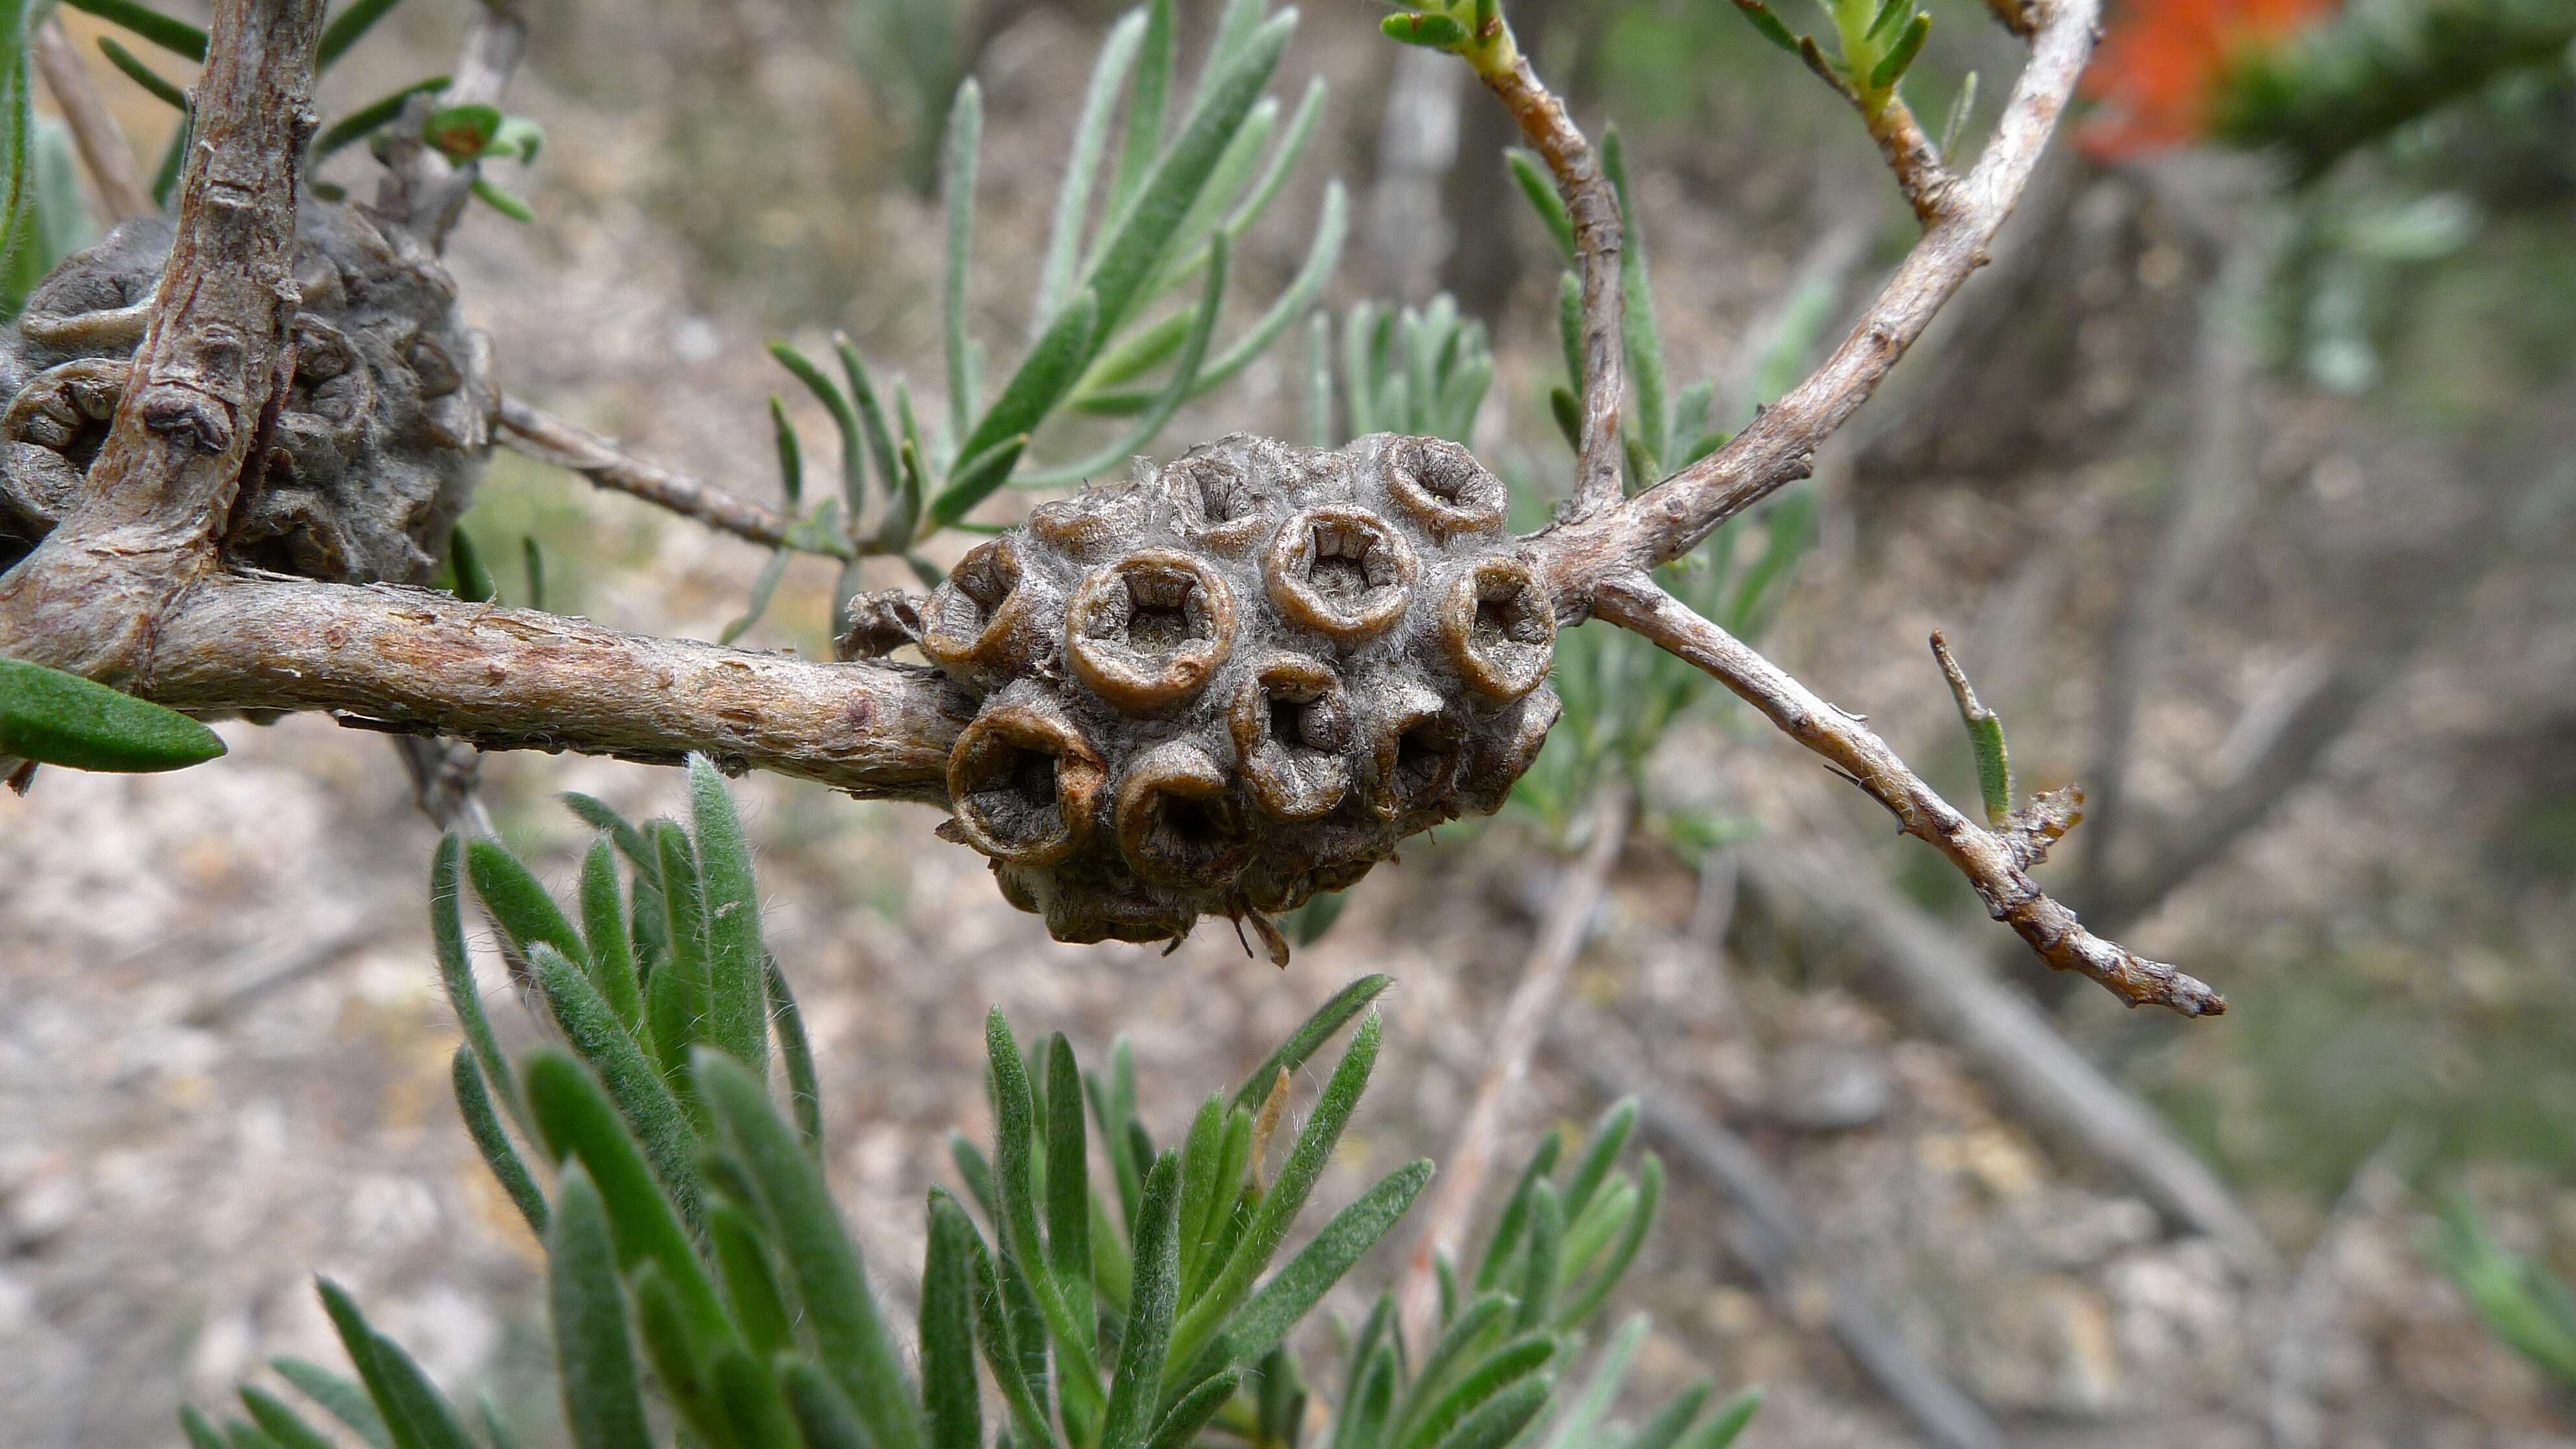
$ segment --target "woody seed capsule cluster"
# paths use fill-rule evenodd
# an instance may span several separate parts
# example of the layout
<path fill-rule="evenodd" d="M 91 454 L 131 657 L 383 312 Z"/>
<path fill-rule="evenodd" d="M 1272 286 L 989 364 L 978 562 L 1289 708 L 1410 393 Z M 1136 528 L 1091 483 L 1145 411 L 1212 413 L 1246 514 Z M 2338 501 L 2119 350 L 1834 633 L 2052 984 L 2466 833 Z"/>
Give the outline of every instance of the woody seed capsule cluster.
<path fill-rule="evenodd" d="M 291 336 L 293 376 L 251 459 L 223 541 L 234 562 L 326 580 L 422 582 L 432 573 L 488 450 L 496 398 L 487 338 L 463 325 L 452 279 L 430 251 L 398 228 L 379 225 L 364 209 L 305 198 L 299 208 L 293 271 L 300 298 Z M 32 295 L 0 340 L 0 568 L 45 536 L 77 502 L 121 398 L 174 238 L 169 221 L 150 217 L 123 223 L 93 248 L 67 259 Z"/>
<path fill-rule="evenodd" d="M 1538 752 L 1560 709 L 1546 682 L 1554 638 L 1553 604 L 1505 532 L 1503 485 L 1461 448 L 1445 441 L 1374 434 L 1336 453 L 1234 434 L 1167 465 L 1038 509 L 1027 524 L 970 552 L 922 610 L 920 645 L 937 668 L 981 698 L 947 765 L 954 817 L 941 832 L 990 856 L 1005 895 L 1067 941 L 1179 939 L 1202 913 L 1252 919 L 1278 945 L 1264 918 L 1355 882 L 1407 836 L 1470 810 L 1491 814 Z"/>

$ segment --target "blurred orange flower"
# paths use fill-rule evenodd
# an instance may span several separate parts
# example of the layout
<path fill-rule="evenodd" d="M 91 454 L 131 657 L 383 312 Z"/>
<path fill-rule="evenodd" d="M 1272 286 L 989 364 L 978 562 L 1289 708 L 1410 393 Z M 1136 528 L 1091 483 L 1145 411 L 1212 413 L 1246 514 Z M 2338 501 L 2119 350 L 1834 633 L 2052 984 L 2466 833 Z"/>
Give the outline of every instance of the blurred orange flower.
<path fill-rule="evenodd" d="M 2277 45 L 2340 5 L 2341 0 L 2118 0 L 2107 32 L 2081 84 L 2081 93 L 2100 104 L 2079 130 L 2078 142 L 2087 153 L 2108 160 L 2188 144 L 2206 135 L 2215 91 L 2230 65 L 2248 48 Z"/>

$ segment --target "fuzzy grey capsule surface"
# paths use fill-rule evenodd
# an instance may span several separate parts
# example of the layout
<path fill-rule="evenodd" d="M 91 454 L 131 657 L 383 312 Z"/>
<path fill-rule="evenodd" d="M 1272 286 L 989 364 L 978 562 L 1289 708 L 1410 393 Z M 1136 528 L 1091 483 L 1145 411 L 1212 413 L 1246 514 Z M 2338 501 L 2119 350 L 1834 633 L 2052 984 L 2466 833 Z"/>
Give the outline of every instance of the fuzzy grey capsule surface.
<path fill-rule="evenodd" d="M 1333 452 L 1237 434 L 1035 511 L 1028 523 L 971 551 L 922 609 L 918 640 L 933 664 L 980 700 L 948 763 L 953 818 L 941 832 L 988 855 L 1006 896 L 1067 941 L 1178 939 L 1204 913 L 1254 919 L 1277 946 L 1265 918 L 1354 883 L 1409 835 L 1471 811 L 1491 814 L 1536 755 L 1561 708 L 1546 680 L 1554 638 L 1553 605 L 1506 530 L 1504 485 L 1455 443 L 1376 434 Z"/>
<path fill-rule="evenodd" d="M 333 581 L 422 583 L 432 574 L 489 450 L 496 396 L 488 339 L 462 322 L 453 281 L 434 255 L 400 229 L 380 225 L 362 208 L 305 198 L 299 208 L 294 275 L 300 295 L 292 337 L 293 377 L 249 467 L 223 541 L 227 558 L 238 564 Z M 41 539 L 76 505 L 120 401 L 174 237 L 168 221 L 146 217 L 121 224 L 97 245 L 68 259 L 31 294 L 19 318 L 0 338 L 0 567 Z"/>

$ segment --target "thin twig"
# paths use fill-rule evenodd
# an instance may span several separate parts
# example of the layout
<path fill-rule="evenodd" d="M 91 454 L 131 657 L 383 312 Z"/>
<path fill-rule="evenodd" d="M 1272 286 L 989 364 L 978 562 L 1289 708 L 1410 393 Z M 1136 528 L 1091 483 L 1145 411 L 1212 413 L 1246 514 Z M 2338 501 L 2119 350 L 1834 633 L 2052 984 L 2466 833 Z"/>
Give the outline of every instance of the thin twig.
<path fill-rule="evenodd" d="M 132 149 L 57 16 L 51 16 L 31 35 L 32 54 L 111 222 L 159 213 L 140 174 Z"/>
<path fill-rule="evenodd" d="M 1977 826 L 1919 779 L 1889 747 L 1856 719 L 1833 707 L 1760 655 L 1679 602 L 1642 575 L 1629 574 L 1603 582 L 1596 599 L 1596 615 L 1635 632 L 1712 675 L 1798 742 L 1833 764 L 1894 815 L 1903 831 L 1933 845 L 1965 875 L 1994 918 L 2010 926 L 2054 969 L 2078 972 L 2104 985 L 2131 1005 L 2162 1005 L 2188 1017 L 2223 1013 L 2225 1000 L 2203 982 L 2095 936 L 2030 880 L 2007 838 Z"/>
<path fill-rule="evenodd" d="M 1720 450 L 1611 511 L 1563 522 L 1534 540 L 1534 550 L 1556 594 L 1561 621 L 1583 618 L 1596 583 L 1682 558 L 1728 518 L 1812 470 L 1814 451 L 1864 403 L 1923 329 L 1988 255 L 1987 247 L 2019 198 L 2091 51 L 2100 0 L 2033 0 L 2046 13 L 2029 61 L 1977 166 L 1951 186 L 1940 219 L 1929 227 L 1840 345 L 1817 370 Z"/>
<path fill-rule="evenodd" d="M 1410 1341 L 1424 1342 L 1437 1306 L 1436 1264 L 1442 1255 L 1454 1256 L 1461 1249 L 1492 1169 L 1511 1102 L 1555 1016 L 1567 977 L 1582 945 L 1584 934 L 1627 836 L 1633 801 L 1624 782 L 1603 787 L 1589 814 L 1591 838 L 1581 858 L 1561 879 L 1520 980 L 1487 1041 L 1487 1065 L 1451 1151 L 1443 1155 L 1438 1191 L 1423 1219 L 1399 1289 L 1399 1306 Z"/>
<path fill-rule="evenodd" d="M 504 393 L 498 409 L 499 440 L 530 458 L 579 473 L 600 487 L 632 496 L 745 540 L 775 548 L 788 543 L 796 522 L 785 513 L 729 492 L 692 476 L 633 457 L 609 441 Z"/>
<path fill-rule="evenodd" d="M 1468 55 L 1482 80 L 1502 99 L 1527 139 L 1549 166 L 1572 222 L 1582 289 L 1582 357 L 1584 369 L 1576 490 L 1568 516 L 1576 519 L 1612 513 L 1623 497 L 1620 411 L 1624 391 L 1620 257 L 1623 234 L 1619 203 L 1588 142 L 1559 99 L 1539 80 L 1499 17 L 1499 35 L 1479 38 L 1480 48 Z"/>
<path fill-rule="evenodd" d="M 438 251 L 463 211 L 481 167 L 478 161 L 456 162 L 422 140 L 420 123 L 436 108 L 472 104 L 499 106 L 527 45 L 526 27 L 519 0 L 485 0 L 473 10 L 448 87 L 436 96 L 414 96 L 401 123 L 389 130 L 385 172 L 379 184 L 376 211 L 397 221 Z"/>

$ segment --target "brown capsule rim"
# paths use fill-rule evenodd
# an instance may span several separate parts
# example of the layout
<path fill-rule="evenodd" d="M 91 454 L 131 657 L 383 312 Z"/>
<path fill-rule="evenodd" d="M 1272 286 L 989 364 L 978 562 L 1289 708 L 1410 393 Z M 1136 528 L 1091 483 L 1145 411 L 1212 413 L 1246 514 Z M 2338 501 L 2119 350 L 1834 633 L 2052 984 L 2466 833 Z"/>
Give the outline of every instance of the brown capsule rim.
<path fill-rule="evenodd" d="M 1237 693 L 1229 712 L 1229 727 L 1243 770 L 1247 789 L 1256 804 L 1268 814 L 1285 819 L 1313 819 L 1328 813 L 1348 796 L 1351 772 L 1345 754 L 1351 729 L 1348 699 L 1340 680 L 1330 666 L 1312 656 L 1282 652 L 1263 659 Z M 1322 704 L 1329 714 L 1338 741 L 1328 747 L 1279 740 L 1269 727 L 1272 701 L 1285 697 L 1298 704 Z M 1302 698 L 1284 692 L 1281 687 L 1304 692 Z"/>
<path fill-rule="evenodd" d="M 1343 643 L 1356 643 L 1384 631 L 1403 614 L 1421 566 L 1414 549 L 1390 522 L 1367 508 L 1349 504 L 1329 504 L 1303 510 L 1282 524 L 1266 556 L 1264 572 L 1274 607 L 1292 623 L 1315 629 Z M 1319 533 L 1326 529 L 1363 534 L 1368 538 L 1371 556 L 1385 559 L 1388 577 L 1370 584 L 1349 606 L 1340 605 L 1315 587 L 1310 576 L 1317 558 Z"/>
<path fill-rule="evenodd" d="M 1479 532 L 1501 528 L 1505 520 L 1507 494 L 1503 484 L 1464 447 L 1440 438 L 1399 438 L 1383 455 L 1381 469 L 1389 496 L 1423 525 L 1442 535 Z M 1463 465 L 1464 483 L 1454 495 L 1440 492 L 1423 480 L 1436 461 L 1455 469 Z"/>
<path fill-rule="evenodd" d="M 1248 864 L 1257 841 L 1230 821 L 1230 775 L 1205 749 L 1187 740 L 1170 740 L 1146 752 L 1130 766 L 1119 784 L 1115 806 L 1115 833 L 1121 855 L 1138 878 L 1150 884 L 1185 890 L 1212 888 L 1234 878 Z M 1197 862 L 1177 861 L 1178 853 L 1158 847 L 1156 841 L 1169 820 L 1168 801 L 1214 802 L 1228 839 L 1205 845 Z"/>
<path fill-rule="evenodd" d="M 933 663 L 954 672 L 979 668 L 1010 671 L 1027 662 L 1018 658 L 1021 627 L 1032 609 L 1015 538 L 1003 534 L 969 551 L 949 573 L 923 609 L 923 626 L 918 645 Z M 988 602 L 970 584 L 990 570 L 1006 581 L 1000 597 Z M 952 627 L 960 599 L 976 610 L 980 621 L 969 635 Z"/>
<path fill-rule="evenodd" d="M 1087 834 L 1106 772 L 1100 756 L 1078 728 L 1054 705 L 1022 700 L 989 707 L 967 726 L 951 749 L 946 774 L 953 816 L 967 843 L 991 858 L 1023 866 L 1045 866 L 1065 859 Z M 976 799 L 989 791 L 978 787 L 998 762 L 996 757 L 1006 750 L 1050 755 L 1054 762 L 1056 823 L 1050 829 L 1021 839 L 1006 838 Z"/>
<path fill-rule="evenodd" d="M 1458 573 L 1444 596 L 1439 616 L 1439 635 L 1443 650 L 1469 689 L 1491 700 L 1507 702 L 1527 694 L 1547 678 L 1556 628 L 1553 607 L 1529 565 L 1514 556 L 1487 558 Z M 1486 607 L 1500 605 L 1508 614 L 1497 632 L 1482 629 Z M 1523 626 L 1532 626 L 1542 637 L 1534 641 L 1512 637 Z"/>
<path fill-rule="evenodd" d="M 1221 576 L 1200 560 L 1176 549 L 1142 549 L 1094 569 L 1079 584 L 1067 608 L 1064 628 L 1066 654 L 1075 674 L 1097 695 L 1114 706 L 1127 709 L 1155 708 L 1195 696 L 1229 655 L 1237 634 L 1237 614 L 1232 592 Z M 1133 619 L 1133 588 L 1140 578 L 1187 579 L 1188 589 L 1180 608 L 1197 632 L 1189 641 L 1167 652 L 1148 653 L 1101 634 L 1101 625 Z"/>

